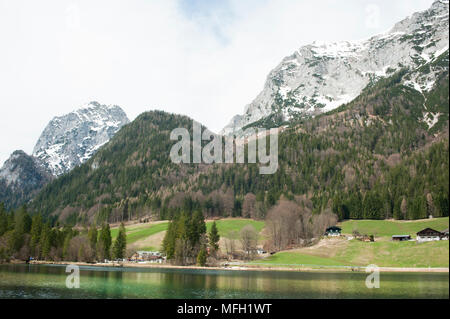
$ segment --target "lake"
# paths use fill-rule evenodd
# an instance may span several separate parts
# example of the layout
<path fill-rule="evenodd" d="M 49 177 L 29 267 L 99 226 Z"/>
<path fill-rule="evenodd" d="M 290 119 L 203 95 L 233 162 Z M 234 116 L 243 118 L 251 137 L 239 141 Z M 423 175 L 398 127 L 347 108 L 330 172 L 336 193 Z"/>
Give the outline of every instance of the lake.
<path fill-rule="evenodd" d="M 316 298 L 449 298 L 449 273 L 380 273 L 380 288 L 368 289 L 365 284 L 367 274 L 362 272 L 336 272 L 244 271 L 152 268 L 124 268 L 80 266 L 80 289 L 68 289 L 65 284 L 68 273 L 65 272 L 66 267 L 62 265 L 20 265 L 0 265 L 0 298 L 165 298 L 193 299 L 200 298 L 208 299 L 221 298 L 271 299 L 286 298 L 303 299 Z"/>

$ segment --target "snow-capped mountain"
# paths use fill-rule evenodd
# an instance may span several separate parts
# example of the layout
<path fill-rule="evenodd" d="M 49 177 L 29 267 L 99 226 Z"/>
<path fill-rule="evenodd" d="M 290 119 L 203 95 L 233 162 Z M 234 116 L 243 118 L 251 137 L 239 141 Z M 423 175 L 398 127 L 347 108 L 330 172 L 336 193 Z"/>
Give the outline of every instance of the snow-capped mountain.
<path fill-rule="evenodd" d="M 53 179 L 51 172 L 47 170 L 44 164 L 39 159 L 29 155 L 22 151 L 15 151 L 0 169 L 0 202 L 4 202 L 7 207 L 14 207 L 28 201 L 46 184 Z"/>
<path fill-rule="evenodd" d="M 264 88 L 254 101 L 245 107 L 244 115 L 235 115 L 228 125 L 220 132 L 224 135 L 239 134 L 242 128 L 255 123 L 262 126 L 277 126 L 284 122 L 294 118 L 308 117 L 332 110 L 355 99 L 367 85 L 404 68 L 416 68 L 432 60 L 447 50 L 449 45 L 449 4 L 436 0 L 429 9 L 415 14 L 399 22 L 388 32 L 357 42 L 320 43 L 316 42 L 302 47 L 291 55 L 287 57 L 268 75 Z M 414 86 L 413 78 L 409 84 Z"/>
<path fill-rule="evenodd" d="M 56 176 L 60 175 L 69 171 L 76 166 L 81 164 L 88 160 L 101 146 L 108 142 L 111 138 L 121 127 L 130 122 L 124 112 L 119 106 L 113 105 L 102 105 L 97 102 L 90 102 L 79 109 L 66 115 L 53 118 L 45 128 L 33 150 L 33 156 L 41 160 L 48 169 Z"/>

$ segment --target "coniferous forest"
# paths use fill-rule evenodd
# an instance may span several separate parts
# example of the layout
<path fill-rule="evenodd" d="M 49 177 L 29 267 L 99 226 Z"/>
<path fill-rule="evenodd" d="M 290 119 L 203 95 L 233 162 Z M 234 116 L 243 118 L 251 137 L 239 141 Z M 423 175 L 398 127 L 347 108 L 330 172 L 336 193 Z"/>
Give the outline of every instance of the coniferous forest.
<path fill-rule="evenodd" d="M 119 235 L 119 243 L 112 243 L 108 224 L 149 217 L 156 219 L 173 220 L 163 245 L 165 252 L 184 263 L 202 262 L 203 251 L 207 246 L 204 227 L 204 217 L 243 217 L 263 220 L 281 202 L 294 202 L 311 212 L 312 216 L 333 213 L 340 219 L 403 219 L 408 220 L 448 216 L 449 204 L 449 150 L 448 133 L 449 95 L 448 50 L 432 63 L 417 70 L 404 69 L 388 77 L 368 85 L 356 99 L 328 113 L 309 118 L 300 118 L 283 126 L 279 133 L 278 171 L 272 175 L 260 175 L 258 164 L 175 164 L 169 159 L 170 150 L 175 142 L 170 139 L 170 132 L 177 127 L 188 128 L 192 137 L 192 121 L 189 117 L 158 111 L 146 112 L 124 127 L 87 162 L 47 184 L 39 194 L 24 207 L 0 207 L 0 256 L 7 256 L 6 251 L 13 251 L 17 254 L 64 260 L 97 260 L 123 257 L 127 239 Z M 431 91 L 422 93 L 402 84 L 402 80 L 408 79 L 412 72 L 439 72 L 439 76 Z M 431 126 L 426 120 L 427 112 L 440 113 L 439 120 Z M 180 247 L 180 238 L 186 239 L 186 246 Z"/>
<path fill-rule="evenodd" d="M 78 229 L 67 225 L 62 225 L 57 222 L 53 224 L 51 219 L 46 218 L 39 214 L 31 214 L 25 205 L 15 211 L 6 212 L 3 204 L 0 204 L 0 262 L 7 262 L 11 259 L 27 260 L 31 258 L 39 260 L 68 261 L 91 262 L 126 258 L 126 237 L 124 224 L 120 225 L 117 238 L 113 241 L 109 224 L 104 224 L 98 229 L 93 225 L 87 228 Z"/>

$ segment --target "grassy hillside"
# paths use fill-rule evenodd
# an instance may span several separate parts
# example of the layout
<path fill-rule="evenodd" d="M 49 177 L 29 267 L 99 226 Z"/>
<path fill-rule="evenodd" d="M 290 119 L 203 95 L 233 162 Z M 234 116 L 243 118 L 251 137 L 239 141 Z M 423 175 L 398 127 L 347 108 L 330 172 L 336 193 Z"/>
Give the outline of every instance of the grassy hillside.
<path fill-rule="evenodd" d="M 443 241 L 423 243 L 409 242 L 379 242 L 369 243 L 353 240 L 348 242 L 341 240 L 343 244 L 332 251 L 322 251 L 318 249 L 301 249 L 290 252 L 281 252 L 261 260 L 254 261 L 250 264 L 259 264 L 277 266 L 298 266 L 302 265 L 343 266 L 366 266 L 372 264 L 382 267 L 449 267 L 449 241 Z"/>
<path fill-rule="evenodd" d="M 355 230 L 362 234 L 374 235 L 376 237 L 384 237 L 382 236 L 390 237 L 393 235 L 399 235 L 406 234 L 415 237 L 416 233 L 421 230 L 428 227 L 436 230 L 441 231 L 449 227 L 449 220 L 448 216 L 443 218 L 437 218 L 429 220 L 404 221 L 384 220 L 350 220 L 342 222 L 340 225 L 344 234 L 351 234 Z"/>
<path fill-rule="evenodd" d="M 168 227 L 168 222 L 161 222 L 163 223 L 151 224 L 144 224 L 128 226 L 126 228 L 127 240 L 127 244 L 132 244 L 140 240 L 148 237 L 163 231 L 166 231 Z M 111 229 L 111 233 L 113 240 L 117 237 L 118 232 L 118 228 Z"/>
<path fill-rule="evenodd" d="M 254 227 L 259 234 L 265 226 L 265 221 L 257 221 L 249 219 L 223 219 L 216 221 L 217 228 L 218 226 L 219 233 L 221 237 L 237 239 L 235 235 L 239 235 L 239 231 L 247 225 L 250 225 Z M 207 231 L 209 232 L 211 228 L 212 222 L 207 222 Z"/>
<path fill-rule="evenodd" d="M 145 224 L 141 224 L 126 226 L 127 240 L 127 244 L 132 246 L 133 248 L 145 250 L 159 250 L 162 242 L 163 236 L 154 237 L 158 234 L 167 230 L 169 222 L 165 221 L 164 222 Z M 216 221 L 220 236 L 224 238 L 229 238 L 238 239 L 239 233 L 244 226 L 248 225 L 252 225 L 259 234 L 265 226 L 265 221 L 257 221 L 249 219 L 232 219 L 224 219 Z M 116 227 L 111 229 L 111 233 L 113 240 L 117 237 L 118 231 L 118 227 Z M 208 232 L 210 231 L 213 221 L 209 221 L 206 223 Z M 153 244 L 149 246 L 149 242 Z"/>
<path fill-rule="evenodd" d="M 449 267 L 449 241 L 443 241 L 423 243 L 409 242 L 382 242 L 368 243 L 357 241 L 350 241 L 346 249 L 338 252 L 335 258 L 355 265 L 364 265 L 375 264 L 379 266 L 404 267 Z"/>
<path fill-rule="evenodd" d="M 449 267 L 449 241 L 441 241 L 424 243 L 408 242 L 392 242 L 389 237 L 395 234 L 413 234 L 422 229 L 429 227 L 441 231 L 449 227 L 449 217 L 429 220 L 408 221 L 376 220 L 352 220 L 341 223 L 344 234 L 349 234 L 356 228 L 360 233 L 375 234 L 382 237 L 375 242 L 362 242 L 357 240 L 335 239 L 325 239 L 315 246 L 298 249 L 290 251 L 280 252 L 272 256 L 252 262 L 254 264 L 259 264 L 277 266 L 313 265 L 334 266 L 366 266 L 370 264 L 387 267 Z"/>

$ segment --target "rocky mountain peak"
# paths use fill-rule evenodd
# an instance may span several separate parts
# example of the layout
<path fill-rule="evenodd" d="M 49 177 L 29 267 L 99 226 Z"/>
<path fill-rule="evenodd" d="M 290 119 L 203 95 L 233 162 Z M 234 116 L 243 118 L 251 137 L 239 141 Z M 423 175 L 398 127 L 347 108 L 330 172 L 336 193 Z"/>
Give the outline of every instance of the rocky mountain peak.
<path fill-rule="evenodd" d="M 24 151 L 18 150 L 13 152 L 9 158 L 0 169 L 0 202 L 4 202 L 7 208 L 17 206 L 27 202 L 46 184 L 53 179 L 51 172 L 47 170 L 43 162 L 36 158 L 26 154 Z"/>
<path fill-rule="evenodd" d="M 286 58 L 268 75 L 262 92 L 246 107 L 243 115 L 234 116 L 228 125 L 220 133 L 224 135 L 241 134 L 243 128 L 249 126 L 276 127 L 292 119 L 309 117 L 332 110 L 352 100 L 359 95 L 366 86 L 403 68 L 415 68 L 430 62 L 448 49 L 449 33 L 449 11 L 448 4 L 437 0 L 428 10 L 416 13 L 398 23 L 389 31 L 361 41 L 325 42 L 316 42 L 302 47 Z"/>
<path fill-rule="evenodd" d="M 82 164 L 87 160 L 118 131 L 121 127 L 129 122 L 125 113 L 119 106 L 113 105 L 104 105 L 97 102 L 93 101 L 68 114 L 53 118 L 45 128 L 33 150 L 33 155 L 41 160 L 55 176 L 60 175 L 69 171 L 76 166 Z"/>
<path fill-rule="evenodd" d="M 26 154 L 23 150 L 15 150 L 11 155 L 8 160 L 6 160 L 2 168 L 0 168 L 0 179 L 4 180 L 6 186 L 16 186 L 23 183 L 39 184 L 43 180 L 48 180 L 51 175 L 49 171 L 46 171 L 45 166 L 40 160 L 31 156 Z"/>

